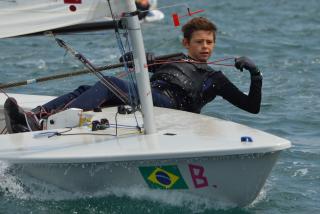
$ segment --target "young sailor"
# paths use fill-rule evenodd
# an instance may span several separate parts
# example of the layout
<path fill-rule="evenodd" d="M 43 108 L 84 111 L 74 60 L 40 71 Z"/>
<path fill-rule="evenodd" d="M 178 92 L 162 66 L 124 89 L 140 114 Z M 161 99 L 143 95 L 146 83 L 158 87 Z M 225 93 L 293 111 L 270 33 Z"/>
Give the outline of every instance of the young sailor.
<path fill-rule="evenodd" d="M 144 19 L 148 14 L 148 9 L 149 11 L 151 4 L 150 6 L 149 0 L 137 0 L 135 1 L 138 13 L 138 16 L 139 20 Z"/>
<path fill-rule="evenodd" d="M 242 92 L 220 71 L 216 71 L 206 64 L 214 49 L 216 40 L 216 33 L 217 29 L 215 25 L 205 18 L 199 17 L 192 19 L 184 25 L 182 29 L 183 35 L 183 45 L 187 49 L 188 55 L 182 55 L 173 59 L 167 59 L 174 62 L 157 66 L 152 66 L 154 59 L 151 54 L 147 54 L 147 62 L 151 65 L 150 69 L 153 74 L 150 80 L 154 105 L 160 107 L 172 108 L 196 113 L 200 113 L 202 107 L 213 100 L 216 96 L 220 96 L 234 105 L 244 110 L 255 114 L 260 111 L 262 79 L 260 71 L 250 59 L 246 57 L 240 57 L 235 59 L 235 67 L 240 70 L 246 69 L 250 72 L 251 78 L 250 90 L 248 94 Z M 116 96 L 106 87 L 101 82 L 97 82 L 94 86 L 81 86 L 72 92 L 59 97 L 33 110 L 33 111 L 39 118 L 42 111 L 50 113 L 69 108 L 80 108 L 84 110 L 90 110 L 104 106 L 123 105 L 123 101 Z M 17 130 L 11 130 L 14 132 L 26 131 L 20 127 L 26 126 L 26 121 L 21 125 L 22 117 L 19 112 L 18 108 L 10 108 L 17 105 L 13 100 L 7 99 L 5 106 L 5 110 L 9 118 L 10 127 L 17 127 Z M 107 80 L 128 94 L 128 82 L 114 77 L 104 76 Z M 131 54 L 127 54 L 120 59 L 130 58 Z"/>

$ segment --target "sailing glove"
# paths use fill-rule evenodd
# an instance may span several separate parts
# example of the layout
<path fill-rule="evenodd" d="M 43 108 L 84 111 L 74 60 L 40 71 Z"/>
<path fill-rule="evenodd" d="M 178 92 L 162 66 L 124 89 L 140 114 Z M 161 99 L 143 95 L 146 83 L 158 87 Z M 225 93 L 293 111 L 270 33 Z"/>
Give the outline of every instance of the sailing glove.
<path fill-rule="evenodd" d="M 256 76 L 260 75 L 260 72 L 258 68 L 253 62 L 252 60 L 251 60 L 247 57 L 241 56 L 243 57 L 236 58 L 235 61 L 235 67 L 241 71 L 244 69 L 248 70 L 250 72 L 251 76 Z"/>

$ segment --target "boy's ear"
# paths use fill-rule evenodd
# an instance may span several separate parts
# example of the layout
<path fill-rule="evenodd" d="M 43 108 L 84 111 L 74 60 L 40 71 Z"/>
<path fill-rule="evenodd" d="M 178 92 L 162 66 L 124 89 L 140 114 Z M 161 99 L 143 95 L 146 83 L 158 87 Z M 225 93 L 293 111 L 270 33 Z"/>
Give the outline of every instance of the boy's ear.
<path fill-rule="evenodd" d="M 189 40 L 185 38 L 182 40 L 182 45 L 186 48 L 188 49 L 189 47 Z"/>

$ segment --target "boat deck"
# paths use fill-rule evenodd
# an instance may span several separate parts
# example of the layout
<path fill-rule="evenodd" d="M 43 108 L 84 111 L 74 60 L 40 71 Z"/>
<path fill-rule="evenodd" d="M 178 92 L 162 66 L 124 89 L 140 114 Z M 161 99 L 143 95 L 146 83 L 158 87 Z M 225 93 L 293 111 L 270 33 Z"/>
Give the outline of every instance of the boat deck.
<path fill-rule="evenodd" d="M 46 130 L 42 131 L 13 134 L 0 135 L 1 148 L 0 149 L 0 160 L 6 160 L 12 162 L 38 162 L 65 163 L 115 161 L 161 159 L 195 157 L 203 157 L 227 155 L 261 153 L 272 152 L 282 150 L 290 147 L 290 142 L 281 138 L 240 124 L 211 117 L 187 112 L 154 107 L 157 131 L 157 134 L 147 135 L 141 134 L 136 129 L 120 128 L 120 125 L 132 126 L 136 126 L 136 121 L 133 114 L 127 115 L 118 115 L 117 119 L 118 123 L 118 136 L 115 136 L 117 130 L 114 126 L 105 130 L 92 132 L 87 126 L 74 128 L 66 133 L 70 135 L 53 136 L 49 138 L 46 136 L 38 137 L 52 131 L 61 132 L 68 130 L 67 128 L 55 130 Z M 52 99 L 53 97 L 30 95 L 11 95 L 25 108 L 32 108 Z M 111 124 L 115 124 L 116 108 L 105 108 L 102 112 L 94 113 L 94 119 L 107 118 Z M 142 127 L 142 117 L 140 113 L 136 113 L 136 117 Z M 253 142 L 241 142 L 242 137 L 250 137 Z M 0 95 L 0 104 L 3 105 L 5 98 Z"/>

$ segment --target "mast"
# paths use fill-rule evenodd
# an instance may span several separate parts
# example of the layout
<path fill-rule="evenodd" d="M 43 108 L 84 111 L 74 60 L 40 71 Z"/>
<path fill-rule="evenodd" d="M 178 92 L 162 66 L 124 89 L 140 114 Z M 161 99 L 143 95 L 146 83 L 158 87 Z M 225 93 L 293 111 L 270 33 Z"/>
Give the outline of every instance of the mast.
<path fill-rule="evenodd" d="M 147 65 L 145 53 L 144 45 L 142 37 L 141 26 L 137 15 L 133 15 L 135 16 L 130 16 L 126 18 L 128 31 L 132 46 L 136 75 L 138 91 L 139 96 L 141 103 L 142 112 L 145 131 L 146 134 L 151 134 L 156 133 L 155 119 L 154 121 L 153 103 L 151 90 L 149 76 L 147 67 L 144 65 Z M 126 0 L 127 11 L 128 13 L 133 12 L 137 10 L 134 0 Z"/>

